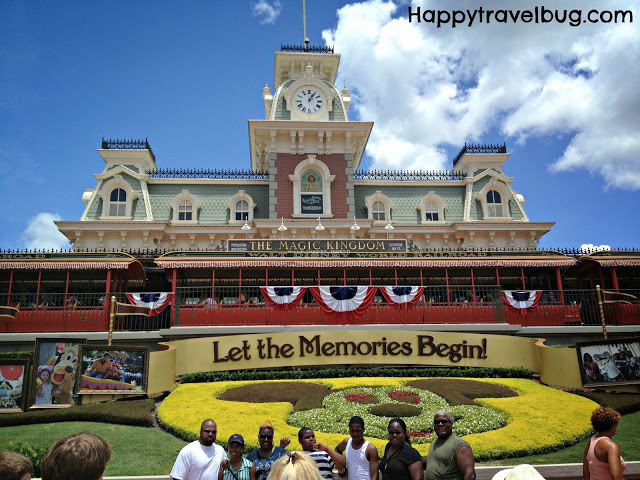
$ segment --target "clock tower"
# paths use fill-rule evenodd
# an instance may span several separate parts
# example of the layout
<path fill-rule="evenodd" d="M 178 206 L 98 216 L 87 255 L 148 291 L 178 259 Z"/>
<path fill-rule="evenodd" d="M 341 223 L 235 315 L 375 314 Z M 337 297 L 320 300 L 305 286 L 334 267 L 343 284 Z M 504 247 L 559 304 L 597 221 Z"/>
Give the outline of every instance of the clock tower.
<path fill-rule="evenodd" d="M 348 88 L 339 89 L 335 84 L 341 55 L 333 53 L 333 47 L 314 47 L 305 42 L 305 46 L 282 46 L 281 51 L 275 53 L 273 91 L 266 85 L 262 93 L 265 109 L 265 120 L 249 120 L 251 163 L 252 170 L 269 171 L 269 217 L 271 221 L 284 219 L 292 229 L 290 235 L 294 238 L 308 238 L 319 233 L 309 228 L 311 218 L 325 224 L 332 238 L 342 238 L 350 236 L 349 228 L 356 216 L 353 176 L 359 165 L 374 123 L 349 121 L 348 112 L 350 98 Z"/>

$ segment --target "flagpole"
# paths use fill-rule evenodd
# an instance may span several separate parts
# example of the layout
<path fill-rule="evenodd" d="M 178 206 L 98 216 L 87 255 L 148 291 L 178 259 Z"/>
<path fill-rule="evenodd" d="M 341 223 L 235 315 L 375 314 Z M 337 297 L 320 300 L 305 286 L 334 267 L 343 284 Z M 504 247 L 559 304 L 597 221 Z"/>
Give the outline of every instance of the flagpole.
<path fill-rule="evenodd" d="M 112 337 L 114 322 L 116 305 L 116 301 L 117 301 L 115 296 L 111 296 L 111 308 L 109 324 L 108 341 L 108 346 L 112 345 Z"/>
<path fill-rule="evenodd" d="M 596 285 L 598 300 L 599 309 L 601 320 L 604 339 L 607 339 L 607 334 L 605 318 L 601 295 L 601 290 L 600 285 Z"/>

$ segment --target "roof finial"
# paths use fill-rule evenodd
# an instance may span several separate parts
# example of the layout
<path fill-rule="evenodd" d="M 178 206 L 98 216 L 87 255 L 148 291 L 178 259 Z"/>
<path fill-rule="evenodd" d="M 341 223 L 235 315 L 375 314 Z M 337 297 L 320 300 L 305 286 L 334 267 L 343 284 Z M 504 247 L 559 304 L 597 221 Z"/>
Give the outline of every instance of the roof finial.
<path fill-rule="evenodd" d="M 305 0 L 302 0 L 302 9 L 303 29 L 303 42 L 305 46 L 305 50 L 308 50 L 309 40 L 307 37 L 306 30 L 306 4 Z"/>

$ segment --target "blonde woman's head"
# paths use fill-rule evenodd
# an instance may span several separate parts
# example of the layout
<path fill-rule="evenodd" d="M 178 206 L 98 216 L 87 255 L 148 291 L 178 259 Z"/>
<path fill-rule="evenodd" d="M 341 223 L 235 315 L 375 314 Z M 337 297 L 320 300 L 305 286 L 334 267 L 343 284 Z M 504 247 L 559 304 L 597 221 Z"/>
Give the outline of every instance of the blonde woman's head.
<path fill-rule="evenodd" d="M 288 452 L 277 460 L 274 464 L 268 477 L 268 480 L 323 480 L 316 463 L 309 455 L 301 452 Z"/>

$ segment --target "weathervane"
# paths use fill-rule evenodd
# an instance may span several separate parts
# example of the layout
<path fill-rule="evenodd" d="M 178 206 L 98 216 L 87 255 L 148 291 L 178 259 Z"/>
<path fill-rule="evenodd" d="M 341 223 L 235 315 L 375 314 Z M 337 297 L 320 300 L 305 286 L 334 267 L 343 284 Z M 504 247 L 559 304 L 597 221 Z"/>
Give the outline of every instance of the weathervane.
<path fill-rule="evenodd" d="M 307 37 L 306 30 L 306 4 L 305 0 L 302 0 L 302 9 L 303 31 L 303 43 L 305 47 L 305 51 L 307 49 L 310 41 Z"/>

